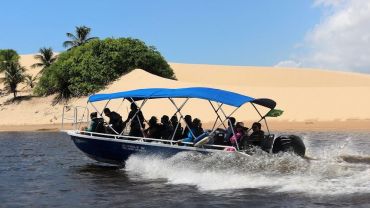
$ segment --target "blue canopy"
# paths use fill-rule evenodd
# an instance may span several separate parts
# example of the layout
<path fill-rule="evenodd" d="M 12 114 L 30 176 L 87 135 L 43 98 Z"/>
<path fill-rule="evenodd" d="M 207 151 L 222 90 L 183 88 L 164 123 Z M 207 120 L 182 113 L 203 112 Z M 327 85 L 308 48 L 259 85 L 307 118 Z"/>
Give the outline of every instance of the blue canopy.
<path fill-rule="evenodd" d="M 154 88 L 140 89 L 128 91 L 119 92 L 107 94 L 99 94 L 91 95 L 88 100 L 90 102 L 94 102 L 98 101 L 115 99 L 122 98 L 131 98 L 135 100 L 151 99 L 162 98 L 196 98 L 208 100 L 222 103 L 233 106 L 238 107 L 248 102 L 250 102 L 267 107 L 273 109 L 276 105 L 275 101 L 268 99 L 256 99 L 251 97 L 228 91 L 218 89 L 201 87 L 194 87 L 190 88 L 180 88 L 176 89 L 160 88 Z"/>

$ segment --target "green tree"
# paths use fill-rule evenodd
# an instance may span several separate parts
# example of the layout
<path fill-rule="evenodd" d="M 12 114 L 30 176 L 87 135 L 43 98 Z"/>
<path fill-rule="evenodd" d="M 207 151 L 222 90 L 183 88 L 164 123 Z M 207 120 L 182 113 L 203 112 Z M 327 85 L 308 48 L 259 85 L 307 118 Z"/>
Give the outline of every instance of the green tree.
<path fill-rule="evenodd" d="M 24 81 L 27 85 L 28 86 L 29 86 L 32 90 L 36 84 L 36 82 L 37 76 L 33 77 L 32 75 L 28 74 L 25 75 L 25 79 Z"/>
<path fill-rule="evenodd" d="M 108 38 L 104 40 L 94 40 L 68 51 L 59 54 L 57 61 L 50 66 L 42 75 L 34 91 L 38 95 L 43 96 L 53 94 L 57 94 L 57 101 L 65 99 L 87 95 L 99 91 L 116 79 L 134 69 L 139 68 L 147 71 L 153 74 L 166 78 L 175 79 L 174 72 L 163 57 L 154 47 L 148 46 L 140 40 L 129 38 L 122 38 L 116 39 L 112 38 Z"/>
<path fill-rule="evenodd" d="M 31 64 L 31 68 L 41 67 L 41 69 L 39 73 L 36 76 L 43 73 L 45 69 L 51 65 L 57 58 L 58 57 L 54 55 L 52 48 L 48 48 L 44 47 L 45 48 L 40 48 L 39 51 L 40 54 L 35 55 L 34 58 L 39 61 L 39 62 L 32 65 Z"/>
<path fill-rule="evenodd" d="M 66 33 L 67 37 L 71 39 L 72 40 L 65 41 L 63 44 L 63 46 L 67 48 L 70 47 L 69 49 L 82 45 L 94 39 L 97 39 L 97 37 L 89 37 L 91 29 L 91 28 L 84 26 L 76 26 L 76 33 L 75 35 L 71 33 Z"/>
<path fill-rule="evenodd" d="M 17 62 L 10 62 L 6 67 L 4 72 L 5 74 L 5 76 L 2 81 L 4 83 L 5 87 L 6 90 L 12 93 L 13 93 L 14 97 L 15 99 L 17 95 L 17 88 L 18 84 L 24 82 L 25 80 L 25 75 L 24 73 L 26 69 L 23 67 Z"/>
<path fill-rule="evenodd" d="M 15 50 L 11 49 L 7 49 L 3 50 L 0 50 L 0 72 L 4 72 L 9 66 L 11 63 L 16 62 L 16 64 L 19 60 L 19 56 Z"/>

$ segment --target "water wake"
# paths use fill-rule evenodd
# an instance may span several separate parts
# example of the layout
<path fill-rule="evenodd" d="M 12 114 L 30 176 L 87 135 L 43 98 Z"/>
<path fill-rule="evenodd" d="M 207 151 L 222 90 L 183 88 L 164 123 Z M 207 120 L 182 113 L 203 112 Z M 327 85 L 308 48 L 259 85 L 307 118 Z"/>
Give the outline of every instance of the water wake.
<path fill-rule="evenodd" d="M 331 146 L 325 147 L 315 152 L 316 160 L 308 160 L 288 153 L 271 155 L 261 151 L 252 156 L 245 156 L 233 153 L 227 154 L 219 154 L 205 155 L 192 152 L 183 152 L 169 158 L 163 158 L 159 156 L 145 156 L 135 155 L 130 157 L 126 163 L 126 169 L 127 173 L 137 176 L 141 179 L 163 179 L 172 184 L 182 184 L 195 186 L 202 191 L 207 191 L 229 189 L 246 189 L 244 188 L 259 189 L 264 188 L 276 192 L 285 192 L 304 193 L 316 195 L 333 195 L 359 193 L 370 193 L 370 157 L 358 156 L 347 154 L 351 151 L 343 151 L 344 147 L 340 148 L 342 144 L 337 144 Z M 343 157 L 344 152 L 347 156 Z"/>

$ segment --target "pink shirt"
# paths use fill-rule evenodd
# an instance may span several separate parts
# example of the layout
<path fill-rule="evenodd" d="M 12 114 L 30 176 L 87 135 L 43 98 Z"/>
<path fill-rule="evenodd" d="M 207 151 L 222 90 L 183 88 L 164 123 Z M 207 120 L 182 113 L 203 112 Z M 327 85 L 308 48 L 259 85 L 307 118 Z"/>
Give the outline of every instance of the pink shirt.
<path fill-rule="evenodd" d="M 236 142 L 236 141 L 240 141 L 241 137 L 242 137 L 242 133 L 240 132 L 238 132 L 230 138 L 230 142 L 233 144 L 237 143 Z"/>

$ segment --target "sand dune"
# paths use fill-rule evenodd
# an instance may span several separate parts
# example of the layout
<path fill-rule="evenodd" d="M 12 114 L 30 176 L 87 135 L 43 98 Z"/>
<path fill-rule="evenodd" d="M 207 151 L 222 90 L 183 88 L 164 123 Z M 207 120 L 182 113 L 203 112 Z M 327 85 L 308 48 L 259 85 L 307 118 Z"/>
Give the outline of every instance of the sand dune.
<path fill-rule="evenodd" d="M 186 64 L 170 64 L 174 69 L 179 80 L 188 82 L 199 83 L 206 85 L 228 89 L 255 97 L 268 97 L 277 101 L 278 107 L 285 110 L 285 114 L 280 119 L 294 121 L 317 120 L 322 121 L 356 119 L 366 119 L 370 118 L 370 110 L 367 109 L 370 103 L 370 96 L 366 96 L 370 91 L 370 75 L 353 73 L 328 71 L 313 69 L 298 69 L 263 67 L 249 67 L 227 66 L 200 65 Z"/>
<path fill-rule="evenodd" d="M 196 86 L 205 86 L 230 90 L 258 98 L 267 97 L 276 100 L 278 104 L 277 108 L 285 110 L 284 115 L 274 120 L 288 124 L 294 129 L 294 122 L 304 124 L 296 129 L 303 129 L 305 124 L 328 123 L 332 124 L 338 122 L 351 123 L 350 121 L 363 121 L 361 124 L 365 130 L 370 120 L 370 95 L 370 75 L 328 71 L 313 69 L 296 69 L 265 67 L 246 67 L 185 64 L 172 63 L 171 66 L 174 70 L 178 81 L 165 79 L 137 69 L 115 81 L 100 93 L 121 91 L 140 88 L 157 87 L 165 87 L 172 88 Z M 53 95 L 45 98 L 29 97 L 31 90 L 25 87 L 18 95 L 27 97 L 17 103 L 11 103 L 7 102 L 12 95 L 3 95 L 0 99 L 0 116 L 4 119 L 0 119 L 0 129 L 4 129 L 10 125 L 40 125 L 44 124 L 51 125 L 61 123 L 62 104 L 51 106 Z M 189 113 L 206 123 L 216 119 L 207 101 L 193 100 L 184 109 L 184 114 Z M 164 114 L 171 115 L 176 110 L 168 100 L 154 100 L 147 103 L 143 110 L 148 120 L 151 115 L 160 116 Z M 257 119 L 256 113 L 248 105 L 236 114 L 237 120 L 247 120 L 251 121 Z M 123 103 L 120 99 L 111 102 L 109 106 L 114 109 L 119 107 L 119 111 L 125 118 L 128 110 L 128 102 Z M 21 55 L 21 64 L 27 68 L 35 62 L 33 55 Z M 72 100 L 68 103 L 71 105 L 86 106 L 87 97 Z M 28 73 L 35 75 L 41 69 L 30 69 Z M 96 103 L 97 108 L 102 108 L 104 103 Z M 183 99 L 177 99 L 176 103 L 182 103 Z M 94 111 L 93 107 L 89 105 L 89 110 Z M 226 108 L 226 112 L 230 112 L 231 108 Z M 71 115 L 72 110 L 65 113 Z M 274 126 L 280 127 L 278 123 Z"/>
<path fill-rule="evenodd" d="M 177 78 L 182 81 L 196 83 L 202 83 L 220 85 L 229 85 L 251 87 L 332 87 L 370 87 L 370 76 L 362 74 L 343 72 L 319 70 L 315 69 L 289 68 L 261 67 L 237 66 L 204 65 L 196 64 L 184 64 L 172 63 L 171 65 L 175 70 Z"/>

